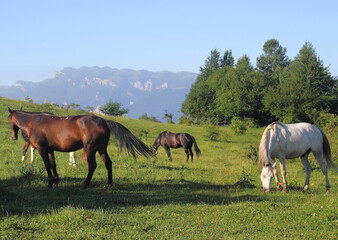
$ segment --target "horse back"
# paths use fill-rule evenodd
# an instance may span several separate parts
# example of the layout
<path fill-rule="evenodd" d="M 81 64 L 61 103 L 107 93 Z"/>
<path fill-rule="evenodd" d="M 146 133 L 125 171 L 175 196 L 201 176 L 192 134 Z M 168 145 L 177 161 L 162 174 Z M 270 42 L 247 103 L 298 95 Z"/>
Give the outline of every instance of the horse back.
<path fill-rule="evenodd" d="M 74 151 L 83 148 L 84 144 L 98 141 L 103 138 L 109 138 L 110 134 L 109 130 L 104 119 L 91 115 L 79 115 L 75 116 L 67 116 L 63 117 L 55 116 L 46 116 L 40 117 L 35 123 L 30 137 L 33 146 L 36 145 L 44 144 L 58 151 Z M 34 138 L 37 141 L 34 143 Z"/>
<path fill-rule="evenodd" d="M 315 151 L 321 151 L 323 144 L 323 137 L 320 130 L 315 126 L 311 124 L 307 123 L 301 123 L 289 124 L 277 123 L 273 126 L 273 130 L 271 134 L 270 144 L 272 157 L 279 157 L 279 155 L 283 155 L 286 158 L 295 158 L 301 156 L 310 150 Z"/>

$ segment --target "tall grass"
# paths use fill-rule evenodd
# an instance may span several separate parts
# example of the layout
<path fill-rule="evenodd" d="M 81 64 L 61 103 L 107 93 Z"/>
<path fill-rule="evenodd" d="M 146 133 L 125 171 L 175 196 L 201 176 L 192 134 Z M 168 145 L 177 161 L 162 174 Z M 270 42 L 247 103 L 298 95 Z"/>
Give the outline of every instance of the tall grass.
<path fill-rule="evenodd" d="M 12 141 L 7 117 L 8 113 L 7 106 L 17 110 L 22 104 L 26 111 L 49 111 L 59 115 L 77 114 L 77 112 L 46 108 L 47 106 L 0 98 L 0 239 L 285 239 L 336 239 L 338 226 L 337 193 L 337 172 L 329 170 L 329 175 L 332 187 L 330 195 L 325 193 L 325 183 L 323 174 L 317 168 L 312 172 L 310 190 L 305 193 L 301 191 L 305 176 L 300 160 L 287 160 L 288 179 L 290 186 L 288 193 L 274 192 L 267 194 L 263 193 L 259 179 L 260 169 L 247 154 L 251 148 L 258 145 L 263 129 L 249 128 L 245 134 L 237 135 L 227 127 L 219 127 L 219 141 L 210 141 L 207 135 L 208 126 L 193 126 L 157 123 L 144 120 L 104 117 L 120 122 L 137 135 L 150 146 L 159 133 L 166 130 L 177 132 L 187 132 L 195 137 L 203 155 L 191 163 L 186 163 L 184 151 L 180 149 L 172 149 L 173 162 L 169 162 L 164 150 L 160 147 L 158 159 L 146 159 L 142 157 L 136 160 L 132 159 L 124 152 L 120 153 L 117 143 L 112 138 L 108 148 L 113 164 L 113 191 L 105 190 L 107 174 L 101 159 L 97 157 L 98 165 L 89 189 L 81 190 L 80 186 L 87 173 L 87 167 L 81 160 L 81 151 L 76 152 L 78 167 L 68 166 L 68 153 L 56 153 L 59 174 L 61 178 L 60 187 L 53 189 L 47 188 L 44 166 L 40 156 L 36 155 L 36 160 L 33 165 L 21 161 L 21 151 L 24 143 L 21 138 L 17 141 Z M 338 148 L 337 137 L 328 133 L 334 160 L 337 165 L 337 154 Z"/>

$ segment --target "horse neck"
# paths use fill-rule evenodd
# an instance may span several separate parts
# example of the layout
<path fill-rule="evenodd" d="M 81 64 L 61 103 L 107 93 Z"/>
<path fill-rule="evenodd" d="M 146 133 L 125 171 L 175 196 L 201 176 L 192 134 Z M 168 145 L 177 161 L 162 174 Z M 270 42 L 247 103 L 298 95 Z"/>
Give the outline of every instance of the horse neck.
<path fill-rule="evenodd" d="M 270 158 L 271 160 L 271 145 L 272 131 L 274 131 L 275 126 L 271 126 L 269 125 L 265 130 L 263 134 L 262 138 L 260 142 L 259 149 L 259 153 L 258 160 L 261 167 L 269 163 L 271 163 Z"/>
<path fill-rule="evenodd" d="M 158 137 L 155 141 L 152 147 L 156 150 L 158 149 L 161 144 L 160 143 L 160 137 Z"/>
<path fill-rule="evenodd" d="M 22 130 L 27 137 L 29 137 L 28 134 L 29 136 L 28 132 L 29 134 L 29 128 L 27 127 L 28 123 L 32 120 L 28 119 L 28 118 L 26 114 L 25 113 L 17 112 L 15 116 L 15 117 L 14 121 L 16 126 Z"/>

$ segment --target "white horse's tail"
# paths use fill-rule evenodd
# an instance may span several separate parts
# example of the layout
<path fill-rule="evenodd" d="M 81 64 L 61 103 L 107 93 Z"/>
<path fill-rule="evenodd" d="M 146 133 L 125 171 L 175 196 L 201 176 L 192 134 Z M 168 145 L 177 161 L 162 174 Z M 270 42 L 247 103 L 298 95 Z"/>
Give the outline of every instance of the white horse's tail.
<path fill-rule="evenodd" d="M 331 151 L 330 144 L 326 136 L 323 131 L 320 130 L 321 133 L 323 137 L 323 151 L 324 157 L 328 166 L 329 167 L 336 168 L 336 167 L 332 159 L 331 155 Z"/>
<path fill-rule="evenodd" d="M 259 148 L 258 161 L 260 166 L 263 167 L 271 162 L 270 161 L 271 150 L 269 144 L 270 146 L 271 130 L 275 131 L 276 123 L 271 123 L 273 124 L 268 125 L 264 131 L 260 142 Z"/>

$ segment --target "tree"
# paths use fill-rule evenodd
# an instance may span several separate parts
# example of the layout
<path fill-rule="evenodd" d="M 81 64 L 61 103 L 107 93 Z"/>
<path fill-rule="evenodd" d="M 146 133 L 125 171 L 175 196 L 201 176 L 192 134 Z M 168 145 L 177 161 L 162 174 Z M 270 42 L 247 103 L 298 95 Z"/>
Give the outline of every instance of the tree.
<path fill-rule="evenodd" d="M 268 93 L 264 99 L 264 104 L 271 112 L 275 116 L 279 119 L 288 122 L 296 122 L 301 121 L 314 122 L 319 113 L 324 110 L 334 111 L 337 95 L 335 92 L 335 81 L 328 71 L 328 69 L 324 67 L 322 62 L 316 53 L 311 43 L 305 43 L 295 58 L 285 70 L 282 76 L 281 76 L 279 85 L 273 88 L 270 88 Z"/>
<path fill-rule="evenodd" d="M 147 113 L 145 113 L 139 117 L 139 119 L 151 121 L 156 122 L 160 122 L 155 118 L 157 117 L 152 116 L 148 116 Z"/>
<path fill-rule="evenodd" d="M 220 53 L 217 49 L 213 49 L 215 50 L 212 50 L 209 57 L 205 60 L 204 67 L 200 67 L 200 73 L 197 80 L 205 80 L 217 70 L 221 67 L 221 62 Z"/>
<path fill-rule="evenodd" d="M 263 46 L 263 50 L 264 54 L 257 58 L 257 68 L 258 70 L 263 72 L 272 73 L 278 69 L 278 68 L 282 68 L 282 69 L 288 66 L 290 62 L 289 58 L 286 55 L 286 53 L 287 49 L 282 47 L 276 39 L 271 39 L 267 41 L 266 41 Z"/>
<path fill-rule="evenodd" d="M 172 113 L 168 113 L 165 109 L 165 115 L 164 113 L 163 119 L 164 119 L 168 122 L 166 123 L 175 124 L 173 120 L 173 114 Z"/>
<path fill-rule="evenodd" d="M 200 73 L 197 77 L 196 81 L 191 88 L 185 100 L 182 104 L 181 110 L 184 114 L 186 119 L 196 122 L 206 122 L 210 121 L 214 107 L 214 89 L 212 88 L 206 83 L 207 79 L 221 67 L 221 62 L 220 53 L 215 49 L 211 51 L 210 56 L 206 59 L 203 67 L 200 67 Z"/>
<path fill-rule="evenodd" d="M 230 50 L 226 50 L 223 56 L 223 59 L 221 61 L 221 67 L 225 67 L 228 66 L 233 67 L 234 65 L 234 57 L 232 55 L 232 51 Z"/>
<path fill-rule="evenodd" d="M 263 52 L 264 52 L 261 56 L 257 58 L 256 66 L 258 71 L 264 74 L 264 76 L 266 87 L 278 85 L 280 76 L 284 68 L 285 68 L 289 65 L 290 61 L 286 54 L 287 49 L 282 47 L 276 39 L 270 39 L 264 43 L 263 48 Z"/>
<path fill-rule="evenodd" d="M 262 102 L 264 82 L 260 73 L 254 71 L 253 67 L 251 66 L 249 57 L 245 55 L 237 61 L 236 68 L 229 68 L 225 71 L 220 70 L 219 73 L 214 74 L 211 78 L 219 78 L 218 80 L 214 80 L 218 86 L 216 93 L 216 114 L 219 118 L 219 124 L 229 124 L 234 117 L 241 119 L 250 118 L 260 124 L 264 124 L 267 118 L 269 119 L 264 112 Z"/>
<path fill-rule="evenodd" d="M 110 99 L 107 103 L 99 108 L 100 111 L 105 114 L 113 116 L 121 116 L 127 113 L 128 113 L 128 109 L 122 108 L 120 107 L 122 106 L 121 103 L 117 102 L 114 102 Z"/>

